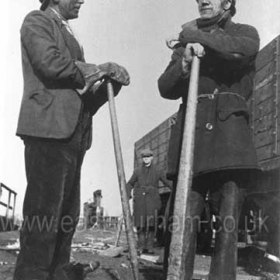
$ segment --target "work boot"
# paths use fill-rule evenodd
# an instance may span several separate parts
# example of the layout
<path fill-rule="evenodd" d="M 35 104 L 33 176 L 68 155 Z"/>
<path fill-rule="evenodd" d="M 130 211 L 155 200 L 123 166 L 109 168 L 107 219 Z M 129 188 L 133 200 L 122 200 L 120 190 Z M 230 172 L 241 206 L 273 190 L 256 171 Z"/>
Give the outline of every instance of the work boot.
<path fill-rule="evenodd" d="M 214 254 L 210 267 L 209 280 L 236 280 L 237 253 L 238 231 L 239 205 L 243 199 L 243 196 L 235 182 L 231 181 L 224 184 L 220 190 L 221 194 L 220 207 L 219 215 L 217 218 L 219 222 L 219 227 L 216 234 Z"/>

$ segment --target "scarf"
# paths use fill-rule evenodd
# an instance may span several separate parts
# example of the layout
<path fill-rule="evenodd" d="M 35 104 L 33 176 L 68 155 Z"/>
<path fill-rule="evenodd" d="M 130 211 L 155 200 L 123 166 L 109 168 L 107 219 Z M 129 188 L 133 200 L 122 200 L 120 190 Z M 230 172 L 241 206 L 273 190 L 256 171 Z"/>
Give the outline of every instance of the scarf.
<path fill-rule="evenodd" d="M 212 18 L 208 19 L 204 19 L 200 18 L 196 19 L 196 23 L 199 30 L 200 29 L 206 32 L 209 32 L 214 29 L 220 28 L 224 28 L 224 27 L 226 23 L 231 17 L 230 11 L 228 9 L 227 11 Z"/>

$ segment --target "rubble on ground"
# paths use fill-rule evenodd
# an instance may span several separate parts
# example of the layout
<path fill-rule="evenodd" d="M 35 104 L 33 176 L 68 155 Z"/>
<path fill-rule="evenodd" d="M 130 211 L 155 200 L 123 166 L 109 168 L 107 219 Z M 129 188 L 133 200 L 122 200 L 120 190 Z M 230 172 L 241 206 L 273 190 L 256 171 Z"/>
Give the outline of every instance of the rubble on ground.
<path fill-rule="evenodd" d="M 74 237 L 72 246 L 71 265 L 84 268 L 87 272 L 85 280 L 129 280 L 133 279 L 131 272 L 129 254 L 125 234 L 123 231 L 117 248 L 115 245 L 116 237 L 116 229 L 109 230 L 97 229 L 90 229 L 77 232 Z M 12 279 L 17 254 L 19 249 L 18 237 L 18 232 L 0 233 L 0 280 Z M 141 254 L 139 257 L 139 271 L 140 273 L 139 280 L 163 280 L 163 248 L 156 247 L 154 255 Z M 242 257 L 243 248 L 241 250 L 241 257 L 239 261 L 238 274 L 241 276 L 237 279 L 264 280 L 280 280 L 280 275 L 276 273 L 267 272 L 263 270 L 263 267 L 257 266 L 253 267 L 248 265 L 246 256 Z M 197 255 L 195 265 L 195 274 L 197 279 L 203 279 L 209 270 L 211 257 L 208 255 Z"/>

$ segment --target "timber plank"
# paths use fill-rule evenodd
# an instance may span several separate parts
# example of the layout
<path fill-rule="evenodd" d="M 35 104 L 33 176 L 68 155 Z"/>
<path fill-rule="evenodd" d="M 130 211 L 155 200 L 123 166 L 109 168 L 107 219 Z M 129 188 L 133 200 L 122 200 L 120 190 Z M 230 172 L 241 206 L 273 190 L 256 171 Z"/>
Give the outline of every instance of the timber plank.
<path fill-rule="evenodd" d="M 254 106 L 258 106 L 258 104 L 275 95 L 275 77 L 274 75 L 274 79 L 272 79 L 264 85 L 262 87 L 256 88 L 255 89 L 253 97 L 254 97 L 254 102 L 252 103 L 256 105 Z"/>
<path fill-rule="evenodd" d="M 261 50 L 257 56 L 256 61 L 256 69 L 258 70 L 265 66 L 269 61 L 273 60 L 273 59 L 275 56 L 275 52 L 277 40 L 277 37 L 274 39 L 269 43 Z M 279 37 L 280 39 L 280 36 L 278 36 Z"/>
<path fill-rule="evenodd" d="M 273 75 L 275 74 L 276 68 L 276 64 L 274 60 L 273 60 L 268 63 L 262 68 L 257 72 L 256 71 L 255 80 L 255 88 L 257 89 L 262 86 L 265 85 L 265 81 L 271 81 L 269 80 L 273 79 Z"/>

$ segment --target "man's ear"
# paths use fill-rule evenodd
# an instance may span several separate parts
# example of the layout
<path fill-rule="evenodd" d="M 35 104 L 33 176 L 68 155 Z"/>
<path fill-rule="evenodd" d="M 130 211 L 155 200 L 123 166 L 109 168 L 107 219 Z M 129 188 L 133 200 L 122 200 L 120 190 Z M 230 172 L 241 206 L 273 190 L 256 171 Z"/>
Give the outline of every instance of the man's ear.
<path fill-rule="evenodd" d="M 226 11 L 230 9 L 232 4 L 232 0 L 225 0 L 223 3 L 223 9 Z"/>

